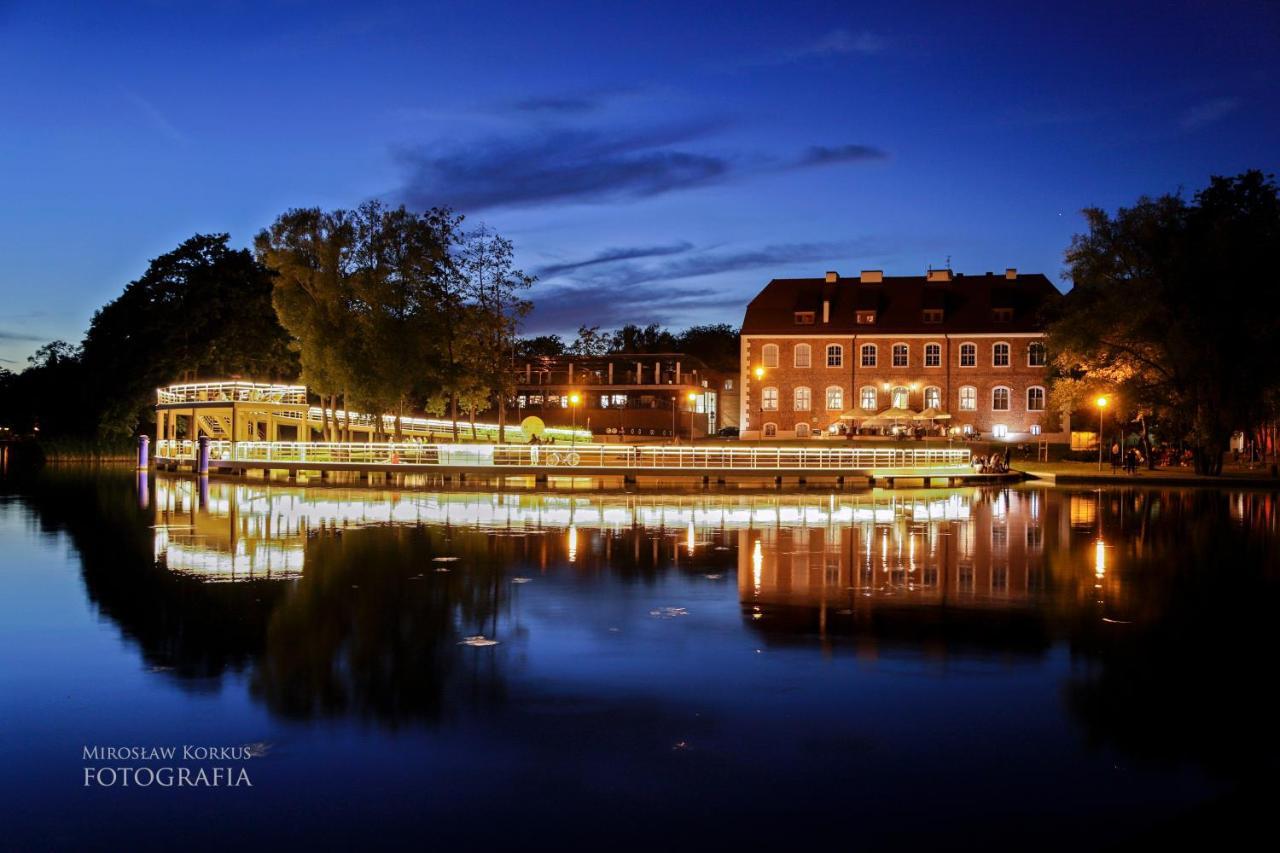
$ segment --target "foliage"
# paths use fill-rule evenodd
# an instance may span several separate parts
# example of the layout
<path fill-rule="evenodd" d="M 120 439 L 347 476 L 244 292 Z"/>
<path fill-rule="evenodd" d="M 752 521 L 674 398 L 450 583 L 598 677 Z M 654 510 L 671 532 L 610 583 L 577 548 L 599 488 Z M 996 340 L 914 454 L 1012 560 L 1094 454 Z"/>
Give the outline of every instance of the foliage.
<path fill-rule="evenodd" d="M 1278 414 L 1267 407 L 1280 387 L 1280 362 L 1273 343 L 1280 338 L 1280 291 L 1267 285 L 1275 249 L 1280 243 L 1280 201 L 1274 181 L 1253 170 L 1232 178 L 1216 177 L 1189 202 L 1178 195 L 1139 199 L 1133 207 L 1121 209 L 1113 216 L 1097 208 L 1084 211 L 1090 231 L 1075 237 L 1066 255 L 1075 288 L 1061 302 L 1048 333 L 1056 373 L 1054 399 L 1071 402 L 1085 392 L 1116 391 L 1127 415 L 1154 416 L 1168 433 L 1182 438 L 1193 448 L 1199 473 L 1218 473 L 1232 431 L 1253 428 Z"/>

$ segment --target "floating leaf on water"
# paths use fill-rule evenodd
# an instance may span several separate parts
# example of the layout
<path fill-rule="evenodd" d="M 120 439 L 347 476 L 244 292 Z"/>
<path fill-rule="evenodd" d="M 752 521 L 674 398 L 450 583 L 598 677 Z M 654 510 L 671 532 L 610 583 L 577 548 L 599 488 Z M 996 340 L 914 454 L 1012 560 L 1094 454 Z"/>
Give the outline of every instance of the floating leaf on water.
<path fill-rule="evenodd" d="M 530 582 L 532 578 L 524 577 L 515 577 L 512 579 L 512 583 L 519 584 L 524 584 Z"/>
<path fill-rule="evenodd" d="M 486 638 L 482 635 L 466 637 L 458 644 L 476 647 L 487 647 L 497 645 L 498 641 Z"/>
<path fill-rule="evenodd" d="M 649 611 L 650 615 L 661 618 L 671 618 L 688 615 L 687 609 L 682 607 L 664 607 Z"/>
<path fill-rule="evenodd" d="M 452 562 L 457 561 L 461 558 L 454 556 L 439 556 L 432 558 L 432 562 Z"/>
<path fill-rule="evenodd" d="M 255 743 L 244 744 L 248 757 L 255 758 L 260 758 L 265 756 L 272 748 L 273 744 L 266 742 L 253 742 Z"/>
<path fill-rule="evenodd" d="M 733 549 L 728 546 L 718 545 L 720 546 L 715 546 L 713 550 L 718 551 L 728 551 Z"/>
<path fill-rule="evenodd" d="M 711 580 L 718 580 L 722 578 L 722 574 L 717 573 L 708 574 L 704 575 L 705 578 Z"/>
<path fill-rule="evenodd" d="M 433 570 L 437 573 L 449 573 L 450 569 L 442 567 Z"/>

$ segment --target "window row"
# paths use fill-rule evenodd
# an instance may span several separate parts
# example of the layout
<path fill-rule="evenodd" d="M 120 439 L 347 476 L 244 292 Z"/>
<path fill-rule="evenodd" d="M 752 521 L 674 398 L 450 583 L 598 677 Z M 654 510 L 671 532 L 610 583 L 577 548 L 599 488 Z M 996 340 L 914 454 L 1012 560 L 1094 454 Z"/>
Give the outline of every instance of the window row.
<path fill-rule="evenodd" d="M 810 344 L 803 343 L 794 345 L 792 357 L 793 366 L 797 368 L 808 368 L 812 366 L 812 348 Z M 762 366 L 766 368 L 777 368 L 780 363 L 780 353 L 779 346 L 775 344 L 767 344 L 762 347 L 761 355 Z M 825 362 L 827 367 L 842 367 L 844 363 L 844 349 L 842 345 L 832 344 L 825 347 Z"/>
<path fill-rule="evenodd" d="M 869 412 L 878 411 L 881 405 L 880 389 L 870 385 L 859 388 L 858 407 Z M 996 386 L 991 393 L 991 411 L 1010 411 L 1013 391 L 1005 386 Z M 792 411 L 810 411 L 814 408 L 812 390 L 804 385 L 793 389 Z M 1045 389 L 1041 386 L 1032 386 L 1026 390 L 1026 412 L 1045 411 L 1046 401 Z M 899 386 L 889 389 L 886 402 L 893 408 L 910 409 L 910 388 Z M 977 411 L 978 389 L 974 386 L 962 386 L 959 390 L 958 407 L 960 411 Z M 840 411 L 845 408 L 844 389 L 838 386 L 831 386 L 825 389 L 825 408 L 829 411 Z M 943 410 L 942 389 L 936 386 L 926 386 L 921 397 L 924 409 Z M 779 408 L 779 389 L 771 386 L 761 389 L 761 410 L 776 412 Z"/>
<path fill-rule="evenodd" d="M 794 430 L 796 438 L 809 438 L 812 433 L 809 425 L 803 422 L 795 424 Z M 1009 434 L 1008 424 L 998 423 L 992 425 L 992 436 L 998 438 L 1006 438 Z M 767 438 L 778 437 L 778 424 L 774 422 L 765 422 L 763 426 L 763 436 Z M 1028 427 L 1030 435 L 1037 436 L 1043 434 L 1040 424 L 1033 424 Z M 960 431 L 965 435 L 970 435 L 974 433 L 974 428 L 972 424 L 964 424 Z M 1029 528 L 1028 534 L 1032 533 Z"/>

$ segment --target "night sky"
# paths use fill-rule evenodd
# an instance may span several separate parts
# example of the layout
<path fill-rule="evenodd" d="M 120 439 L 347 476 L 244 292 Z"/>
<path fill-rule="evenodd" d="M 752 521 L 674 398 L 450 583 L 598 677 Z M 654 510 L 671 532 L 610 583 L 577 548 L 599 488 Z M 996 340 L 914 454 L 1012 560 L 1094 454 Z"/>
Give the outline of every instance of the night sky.
<path fill-rule="evenodd" d="M 877 268 L 904 275 L 947 264 L 967 273 L 1015 267 L 1059 279 L 1063 253 L 1086 205 L 1114 207 L 1145 193 L 1198 189 L 1210 175 L 1280 167 L 1280 3 L 740 3 L 422 4 L 269 2 L 13 3 L 0 0 L 0 293 L 0 365 L 19 369 L 36 346 L 55 337 L 78 342 L 94 310 L 144 271 L 147 261 L 196 232 L 229 232 L 238 246 L 289 206 L 353 206 L 372 196 L 420 207 L 447 204 L 515 239 L 522 267 L 540 276 L 527 332 L 568 332 L 588 324 L 740 322 L 746 302 L 769 278 Z"/>

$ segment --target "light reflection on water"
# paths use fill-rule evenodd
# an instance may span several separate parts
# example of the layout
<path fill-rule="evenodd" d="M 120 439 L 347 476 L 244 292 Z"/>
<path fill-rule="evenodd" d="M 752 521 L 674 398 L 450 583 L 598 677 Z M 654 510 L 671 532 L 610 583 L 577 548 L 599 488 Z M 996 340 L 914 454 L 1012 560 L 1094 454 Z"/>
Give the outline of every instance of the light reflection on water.
<path fill-rule="evenodd" d="M 1274 493 L 1159 490 L 1012 489 L 728 494 L 402 492 L 174 477 L 142 478 L 54 472 L 7 489 L 0 520 L 21 506 L 30 546 L 54 560 L 61 535 L 72 545 L 78 595 L 94 612 L 73 650 L 4 624 L 68 621 L 68 608 L 30 615 L 50 574 L 35 575 L 29 594 L 0 598 L 0 636 L 34 668 L 14 689 L 33 710 L 13 713 L 15 728 L 52 755 L 74 755 L 90 706 L 96 737 L 135 740 L 178 720 L 180 736 L 282 742 L 247 808 L 268 833 L 276 810 L 301 810 L 310 799 L 356 804 L 401 831 L 428 817 L 439 837 L 502 839 L 498 824 L 447 822 L 456 812 L 487 816 L 494 800 L 528 826 L 596 833 L 618 812 L 704 827 L 705 816 L 803 816 L 804 822 L 722 821 L 705 838 L 797 840 L 832 813 L 848 814 L 867 843 L 897 839 L 905 815 L 928 809 L 940 834 L 1032 830 L 1053 813 L 1061 847 L 1125 827 L 1133 833 L 1228 790 L 1247 790 L 1277 768 L 1276 701 L 1270 693 L 1280 541 Z M 55 700 L 88 672 L 130 670 L 142 671 L 120 698 L 105 683 L 89 702 L 60 709 Z M 333 821 L 319 814 L 300 837 L 332 842 Z M 44 794 L 49 815 L 61 814 L 63 789 L 51 782 Z M 362 782 L 333 774 L 335 744 L 351 742 L 342 767 Z M 119 800 L 79 804 L 119 818 Z M 137 821 L 155 819 L 138 800 Z"/>

